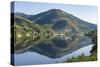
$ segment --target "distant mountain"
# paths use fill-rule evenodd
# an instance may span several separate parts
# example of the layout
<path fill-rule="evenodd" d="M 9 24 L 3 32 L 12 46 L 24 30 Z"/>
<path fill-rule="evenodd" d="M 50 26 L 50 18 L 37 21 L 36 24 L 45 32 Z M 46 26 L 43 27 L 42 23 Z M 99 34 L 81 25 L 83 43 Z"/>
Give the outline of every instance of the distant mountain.
<path fill-rule="evenodd" d="M 43 25 L 48 24 L 52 25 L 52 29 L 56 31 L 66 31 L 70 32 L 68 31 L 75 32 L 85 32 L 90 31 L 96 29 L 96 25 L 91 23 L 85 22 L 87 21 L 82 20 L 77 17 L 74 16 L 59 9 L 53 9 L 49 10 L 45 12 L 40 13 L 36 15 L 29 15 L 31 16 L 23 14 L 19 13 L 20 14 L 15 14 L 15 16 L 20 16 L 28 19 L 35 22 L 40 25 Z"/>
<path fill-rule="evenodd" d="M 27 18 L 31 15 L 29 15 L 22 13 L 17 12 L 13 15 L 25 18 Z"/>
<path fill-rule="evenodd" d="M 28 20 L 22 17 L 14 17 L 14 19 L 15 23 L 14 21 L 15 25 L 14 23 L 15 27 L 17 25 L 21 27 L 29 29 L 27 28 L 34 28 L 34 26 L 38 26 L 36 27 L 40 26 L 38 25 L 34 22 Z"/>

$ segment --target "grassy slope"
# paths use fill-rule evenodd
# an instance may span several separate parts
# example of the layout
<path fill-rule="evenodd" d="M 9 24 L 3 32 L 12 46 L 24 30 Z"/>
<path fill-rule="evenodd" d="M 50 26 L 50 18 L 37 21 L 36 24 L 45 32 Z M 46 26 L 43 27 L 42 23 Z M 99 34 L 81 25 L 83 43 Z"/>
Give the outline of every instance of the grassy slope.
<path fill-rule="evenodd" d="M 20 17 L 15 17 L 14 21 L 15 19 L 14 24 L 15 22 L 14 26 L 15 38 L 16 42 L 27 38 L 31 39 L 34 38 L 33 40 L 38 38 L 43 39 L 44 39 L 49 36 L 50 36 L 50 32 L 51 34 L 50 30 L 47 29 L 47 28 L 40 26 L 37 24 L 24 18 Z M 34 29 L 34 33 L 33 31 Z"/>
<path fill-rule="evenodd" d="M 97 59 L 97 54 L 91 54 L 90 56 L 86 56 L 82 55 L 77 57 L 72 57 L 72 58 L 67 60 L 66 62 L 77 62 L 90 61 L 96 61 Z"/>

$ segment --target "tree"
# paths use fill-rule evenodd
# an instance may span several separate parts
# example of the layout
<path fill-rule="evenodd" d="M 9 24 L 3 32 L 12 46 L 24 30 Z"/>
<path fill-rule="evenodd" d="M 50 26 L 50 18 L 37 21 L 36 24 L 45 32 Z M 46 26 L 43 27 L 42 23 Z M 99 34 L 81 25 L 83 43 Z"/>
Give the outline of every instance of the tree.
<path fill-rule="evenodd" d="M 85 35 L 89 36 L 92 40 L 92 42 L 94 45 L 91 51 L 90 51 L 92 54 L 97 53 L 97 30 L 93 30 L 95 31 L 92 31 Z"/>

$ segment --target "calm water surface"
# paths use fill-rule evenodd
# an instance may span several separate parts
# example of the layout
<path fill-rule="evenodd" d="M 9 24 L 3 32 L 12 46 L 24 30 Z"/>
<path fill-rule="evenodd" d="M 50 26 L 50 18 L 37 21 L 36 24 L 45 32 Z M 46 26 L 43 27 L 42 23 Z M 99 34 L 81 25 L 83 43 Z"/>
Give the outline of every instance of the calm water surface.
<path fill-rule="evenodd" d="M 60 37 L 55 37 L 49 40 L 41 41 L 34 43 L 36 42 L 26 42 L 25 40 L 25 44 L 23 41 L 20 45 L 24 45 L 28 44 L 28 45 L 19 49 L 15 50 L 14 59 L 15 62 L 13 63 L 16 65 L 28 65 L 41 64 L 45 64 L 58 63 L 62 63 L 73 56 L 78 56 L 82 54 L 84 54 L 88 56 L 90 55 L 90 50 L 91 50 L 93 45 L 91 45 L 91 39 L 87 37 L 84 37 L 84 38 L 80 36 L 74 36 L 70 38 L 66 37 L 58 36 Z"/>

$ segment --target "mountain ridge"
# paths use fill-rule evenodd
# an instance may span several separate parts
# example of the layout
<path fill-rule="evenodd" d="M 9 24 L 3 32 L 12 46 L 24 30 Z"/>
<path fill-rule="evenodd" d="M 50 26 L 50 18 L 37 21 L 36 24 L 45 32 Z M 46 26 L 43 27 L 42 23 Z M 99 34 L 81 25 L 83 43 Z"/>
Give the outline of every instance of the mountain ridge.
<path fill-rule="evenodd" d="M 87 32 L 87 31 L 96 29 L 96 25 L 85 21 L 80 19 L 80 18 L 77 17 L 73 15 L 63 11 L 59 9 L 50 9 L 50 10 L 43 12 L 40 13 L 35 15 L 27 15 L 26 17 L 26 14 L 24 18 L 28 18 L 27 19 L 35 22 L 40 25 L 51 24 L 52 25 L 52 29 L 56 31 L 64 31 L 70 29 L 71 32 L 71 30 L 75 31 L 76 30 L 77 32 L 78 27 L 80 31 L 83 32 Z M 75 27 L 70 27 L 73 26 Z M 22 16 L 24 16 L 23 14 Z"/>

